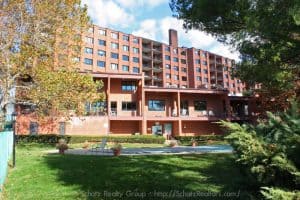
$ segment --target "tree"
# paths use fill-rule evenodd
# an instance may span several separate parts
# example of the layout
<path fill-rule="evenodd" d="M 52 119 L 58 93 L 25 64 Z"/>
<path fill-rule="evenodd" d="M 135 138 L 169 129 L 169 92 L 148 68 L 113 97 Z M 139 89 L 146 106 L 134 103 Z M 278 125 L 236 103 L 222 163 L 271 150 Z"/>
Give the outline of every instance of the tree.
<path fill-rule="evenodd" d="M 241 60 L 233 71 L 233 75 L 238 77 L 249 86 L 253 86 L 256 84 L 262 84 L 262 88 L 261 92 L 270 99 L 282 96 L 282 92 L 289 97 L 295 95 L 300 98 L 300 31 L 300 0 L 197 0 L 171 0 L 170 5 L 176 17 L 184 20 L 184 27 L 187 29 L 199 29 L 215 36 L 220 41 L 233 46 L 240 52 Z"/>
<path fill-rule="evenodd" d="M 295 102 L 293 102 L 291 108 L 285 112 L 278 115 L 277 116 L 269 112 L 268 115 L 268 120 L 262 121 L 257 126 L 244 125 L 240 125 L 236 123 L 232 123 L 223 121 L 221 124 L 228 129 L 230 133 L 226 138 L 235 150 L 235 154 L 238 163 L 242 164 L 242 169 L 246 171 L 250 176 L 255 178 L 262 190 L 262 192 L 266 197 L 273 196 L 273 199 L 282 199 L 275 197 L 281 195 L 288 194 L 287 190 L 299 190 L 300 186 L 300 161 L 299 157 L 300 151 L 300 120 L 299 105 Z M 292 198 L 285 198 L 287 199 L 295 199 L 299 198 L 300 192 L 297 191 L 288 195 Z"/>
<path fill-rule="evenodd" d="M 13 1 L 3 0 L 0 4 L 0 74 L 1 78 L 0 83 L 0 101 L 2 116 L 5 114 L 7 105 L 13 103 L 29 104 L 34 106 L 38 114 L 47 115 L 49 114 L 66 115 L 70 109 L 74 110 L 80 113 L 83 109 L 82 104 L 87 101 L 96 101 L 104 98 L 103 94 L 98 91 L 102 86 L 102 82 L 94 81 L 90 75 L 79 74 L 76 70 L 80 67 L 79 59 L 82 43 L 81 35 L 89 28 L 89 20 L 86 7 L 81 7 L 81 0 L 60 0 L 56 1 L 48 0 L 17 0 Z M 12 91 L 16 95 L 11 95 Z"/>

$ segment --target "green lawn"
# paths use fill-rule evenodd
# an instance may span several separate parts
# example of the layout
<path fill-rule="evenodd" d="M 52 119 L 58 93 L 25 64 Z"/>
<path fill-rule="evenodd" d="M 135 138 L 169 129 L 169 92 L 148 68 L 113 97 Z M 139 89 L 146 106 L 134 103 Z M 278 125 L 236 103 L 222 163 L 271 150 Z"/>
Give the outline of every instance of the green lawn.
<path fill-rule="evenodd" d="M 84 156 L 69 155 L 47 154 L 43 151 L 54 147 L 47 147 L 39 145 L 17 146 L 17 167 L 10 170 L 7 181 L 4 187 L 4 199 L 18 200 L 19 199 L 25 200 L 76 199 L 244 199 L 250 199 L 251 191 L 247 181 L 235 166 L 232 155 L 228 154 L 216 154 L 160 156 L 133 156 L 129 157 L 125 156 L 116 157 Z M 187 197 L 192 194 L 196 197 Z M 122 198 L 116 195 L 123 195 Z"/>

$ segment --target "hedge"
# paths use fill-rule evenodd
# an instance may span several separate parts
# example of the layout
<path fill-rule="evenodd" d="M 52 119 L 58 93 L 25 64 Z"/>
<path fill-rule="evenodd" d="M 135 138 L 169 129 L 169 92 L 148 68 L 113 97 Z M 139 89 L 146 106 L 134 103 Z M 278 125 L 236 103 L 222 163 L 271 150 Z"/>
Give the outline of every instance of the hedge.
<path fill-rule="evenodd" d="M 143 135 L 135 136 L 137 135 L 127 136 L 104 136 L 72 135 L 64 135 L 49 134 L 45 135 L 17 135 L 17 139 L 18 143 L 28 143 L 32 142 L 39 143 L 44 143 L 53 144 L 57 143 L 59 139 L 63 138 L 64 139 L 69 143 L 82 143 L 86 141 L 93 142 L 101 142 L 102 138 L 107 138 L 108 143 L 109 142 L 130 143 L 151 143 L 162 144 L 165 142 L 165 138 L 161 136 Z"/>
<path fill-rule="evenodd" d="M 208 140 L 219 141 L 223 141 L 224 139 L 224 135 L 216 135 L 210 134 L 212 135 L 207 135 L 191 136 L 175 136 L 175 139 L 178 140 L 182 143 L 189 143 L 194 140 L 195 141 L 197 141 L 199 143 L 203 142 L 207 142 Z"/>

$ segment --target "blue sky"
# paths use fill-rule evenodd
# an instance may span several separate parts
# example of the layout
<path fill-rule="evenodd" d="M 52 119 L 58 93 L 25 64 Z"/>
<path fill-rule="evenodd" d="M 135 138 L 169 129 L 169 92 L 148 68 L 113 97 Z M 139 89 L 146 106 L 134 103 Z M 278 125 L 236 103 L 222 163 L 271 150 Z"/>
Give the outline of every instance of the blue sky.
<path fill-rule="evenodd" d="M 82 0 L 82 3 L 88 5 L 88 12 L 94 24 L 101 26 L 147 38 L 153 39 L 161 42 L 168 43 L 168 29 L 171 28 L 178 30 L 179 42 L 179 46 L 193 47 L 206 50 L 234 59 L 238 59 L 238 53 L 232 52 L 232 48 L 223 45 L 216 41 L 216 39 L 202 32 L 195 30 L 190 30 L 187 32 L 182 27 L 183 22 L 173 17 L 171 10 L 169 7 L 169 0 Z"/>

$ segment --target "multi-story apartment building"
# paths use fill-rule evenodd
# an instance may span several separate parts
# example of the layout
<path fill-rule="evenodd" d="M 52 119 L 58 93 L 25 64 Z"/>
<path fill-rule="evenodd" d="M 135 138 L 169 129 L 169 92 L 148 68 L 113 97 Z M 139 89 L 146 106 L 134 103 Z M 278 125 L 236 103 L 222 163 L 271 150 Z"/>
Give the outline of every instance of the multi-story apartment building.
<path fill-rule="evenodd" d="M 219 126 L 213 122 L 221 120 L 250 120 L 252 111 L 254 112 L 255 102 L 241 96 L 245 86 L 240 80 L 230 77 L 230 71 L 234 65 L 234 61 L 230 59 L 200 49 L 183 47 L 178 46 L 177 30 L 169 30 L 169 44 L 164 43 L 96 26 L 92 26 L 83 37 L 84 44 L 80 58 L 76 58 L 81 64 L 80 73 L 90 73 L 95 79 L 102 80 L 104 84 L 103 90 L 106 94 L 106 100 L 97 104 L 89 105 L 88 110 L 95 116 L 84 117 L 84 120 L 74 118 L 70 123 L 60 122 L 48 132 L 57 132 L 71 134 L 104 134 L 108 133 L 115 134 L 131 134 L 135 133 L 150 134 L 193 135 L 216 133 L 221 133 Z M 44 132 L 41 125 L 37 131 L 37 122 L 31 122 L 20 124 L 18 131 L 22 133 L 35 132 Z"/>

